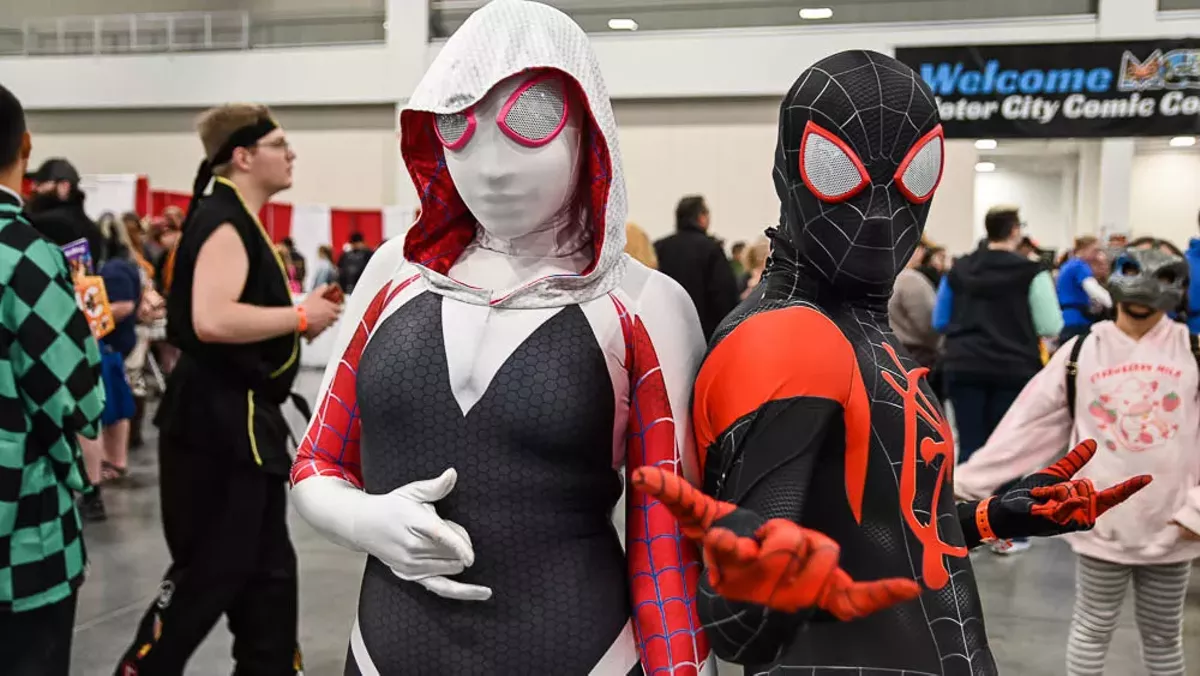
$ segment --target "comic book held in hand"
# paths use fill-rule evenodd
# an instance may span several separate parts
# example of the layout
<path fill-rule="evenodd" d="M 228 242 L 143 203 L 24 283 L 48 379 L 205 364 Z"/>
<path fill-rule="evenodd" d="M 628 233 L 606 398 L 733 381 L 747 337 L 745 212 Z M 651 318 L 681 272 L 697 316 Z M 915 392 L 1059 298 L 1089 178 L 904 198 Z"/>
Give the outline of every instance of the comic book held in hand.
<path fill-rule="evenodd" d="M 64 245 L 62 249 L 67 260 L 69 269 L 73 279 L 83 275 L 90 275 L 94 273 L 92 259 L 88 242 L 84 237 Z"/>
<path fill-rule="evenodd" d="M 115 322 L 102 276 L 84 275 L 75 279 L 76 298 L 94 336 L 99 340 L 113 331 L 115 327 Z"/>
<path fill-rule="evenodd" d="M 95 338 L 99 340 L 113 331 L 116 326 L 102 276 L 93 275 L 93 263 L 87 240 L 81 238 L 62 247 L 75 288 L 77 304 L 83 313 Z"/>

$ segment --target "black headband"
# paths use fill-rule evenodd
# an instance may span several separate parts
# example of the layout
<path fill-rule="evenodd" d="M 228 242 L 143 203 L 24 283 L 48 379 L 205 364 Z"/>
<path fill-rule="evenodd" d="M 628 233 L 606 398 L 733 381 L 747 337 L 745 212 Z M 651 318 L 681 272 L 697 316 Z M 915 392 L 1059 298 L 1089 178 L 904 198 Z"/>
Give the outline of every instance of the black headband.
<path fill-rule="evenodd" d="M 212 179 L 214 167 L 224 164 L 230 161 L 234 152 L 238 148 L 246 148 L 251 147 L 268 134 L 278 128 L 277 122 L 268 117 L 261 117 L 253 123 L 235 130 L 216 152 L 213 156 L 202 161 L 198 169 L 193 186 L 193 191 L 184 221 L 185 226 L 191 219 L 196 206 L 204 191 Z"/>

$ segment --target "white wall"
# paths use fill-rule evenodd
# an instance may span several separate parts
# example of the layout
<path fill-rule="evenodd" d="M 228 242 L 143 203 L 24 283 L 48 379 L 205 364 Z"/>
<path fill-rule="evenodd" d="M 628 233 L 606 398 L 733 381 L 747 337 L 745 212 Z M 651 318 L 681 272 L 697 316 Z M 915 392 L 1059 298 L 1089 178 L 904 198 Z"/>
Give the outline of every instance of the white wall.
<path fill-rule="evenodd" d="M 975 203 L 974 170 L 977 154 L 972 141 L 950 140 L 945 143 L 945 163 L 941 182 L 933 199 L 925 230 L 927 237 L 953 254 L 964 253 L 974 248 L 976 238 L 973 233 L 971 221 Z"/>
<path fill-rule="evenodd" d="M 393 128 L 393 107 L 277 108 L 273 110 L 298 154 L 294 187 L 280 198 L 295 203 L 312 203 L 343 207 L 374 207 L 399 203 L 412 204 L 412 189 L 398 195 L 399 146 Z M 199 110 L 160 111 L 131 111 L 32 113 L 29 120 L 34 143 L 33 166 L 50 157 L 65 156 L 83 173 L 146 174 L 153 188 L 189 192 L 203 151 L 192 127 Z"/>
<path fill-rule="evenodd" d="M 126 55 L 77 58 L 72 57 L 0 58 L 0 79 L 30 110 L 51 109 L 201 107 L 229 101 L 257 101 L 273 105 L 320 105 L 376 103 L 393 103 L 403 98 L 420 70 L 407 71 L 392 67 L 396 56 L 386 45 L 327 47 L 320 49 L 287 49 L 221 52 L 212 54 Z"/>
<path fill-rule="evenodd" d="M 1181 248 L 1185 248 L 1190 238 L 1199 236 L 1197 216 L 1200 211 L 1200 190 L 1197 185 L 1200 174 L 1200 151 L 1169 150 L 1136 154 L 1133 163 L 1131 200 L 1132 230 L 1134 236 L 1149 235 L 1168 239 Z"/>
<path fill-rule="evenodd" d="M 674 231 L 674 209 L 678 199 L 687 194 L 704 194 L 711 211 L 713 232 L 728 242 L 754 239 L 767 227 L 778 224 L 779 206 L 771 176 L 777 129 L 778 102 L 767 100 L 697 102 L 693 101 L 633 102 L 615 104 L 620 144 L 629 198 L 629 220 L 639 224 L 654 239 Z"/>
<path fill-rule="evenodd" d="M 999 205 L 1019 206 L 1022 219 L 1028 224 L 1027 234 L 1038 242 L 1041 246 L 1060 250 L 1070 245 L 1074 230 L 1072 225 L 1075 204 L 1073 178 L 1060 171 L 1033 172 L 1001 169 L 994 172 L 976 174 L 974 216 L 972 223 L 976 241 L 984 235 L 983 218 L 991 207 Z"/>

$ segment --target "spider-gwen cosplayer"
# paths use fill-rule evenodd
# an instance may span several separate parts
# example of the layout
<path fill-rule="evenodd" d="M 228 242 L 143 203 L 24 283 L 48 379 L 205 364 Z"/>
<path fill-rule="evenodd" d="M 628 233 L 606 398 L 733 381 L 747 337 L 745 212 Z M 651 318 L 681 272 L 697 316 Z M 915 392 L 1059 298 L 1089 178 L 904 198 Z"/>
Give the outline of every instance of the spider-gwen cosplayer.
<path fill-rule="evenodd" d="M 550 674 L 607 676 L 708 673 L 708 650 L 695 607 L 699 554 L 666 507 L 641 494 L 629 495 L 625 554 L 610 518 L 624 486 L 619 469 L 650 465 L 699 478 L 687 415 L 689 392 L 704 349 L 699 321 L 687 294 L 670 280 L 624 255 L 626 199 L 613 112 L 590 44 L 580 27 L 554 8 L 522 0 L 496 0 L 473 14 L 446 43 L 401 115 L 401 151 L 421 199 L 421 215 L 403 243 L 388 243 L 375 254 L 352 295 L 318 407 L 293 466 L 293 500 L 305 519 L 332 540 L 369 554 L 346 666 L 347 674 Z"/>
<path fill-rule="evenodd" d="M 693 414 L 697 443 L 704 454 L 704 495 L 680 479 L 649 468 L 635 472 L 635 485 L 671 505 L 689 536 L 702 541 L 706 570 L 700 589 L 700 616 L 716 655 L 748 666 L 747 673 L 801 673 L 810 676 L 987 675 L 996 673 L 967 551 L 984 540 L 1022 535 L 1048 535 L 1091 527 L 1096 517 L 1150 480 L 1143 476 L 1102 493 L 1070 476 L 1094 453 L 1094 445 L 1078 447 L 1057 465 L 1029 477 L 1008 493 L 985 501 L 955 504 L 951 478 L 954 449 L 951 430 L 917 363 L 904 352 L 887 325 L 887 303 L 894 279 L 916 247 L 942 170 L 943 137 L 932 92 L 910 68 L 887 56 L 856 50 L 828 57 L 804 72 L 783 101 L 774 177 L 783 212 L 761 289 L 720 326 L 695 384 Z"/>

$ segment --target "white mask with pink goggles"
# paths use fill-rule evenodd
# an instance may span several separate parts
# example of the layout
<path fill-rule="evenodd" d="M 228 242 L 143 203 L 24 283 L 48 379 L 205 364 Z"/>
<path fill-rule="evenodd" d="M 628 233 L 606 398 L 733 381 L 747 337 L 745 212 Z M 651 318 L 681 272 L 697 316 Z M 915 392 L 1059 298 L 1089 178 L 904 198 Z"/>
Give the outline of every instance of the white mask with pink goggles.
<path fill-rule="evenodd" d="M 515 244 L 514 240 L 539 232 L 538 240 L 550 239 L 557 247 L 568 246 L 569 242 L 555 242 L 550 233 L 556 232 L 563 237 L 579 236 L 577 229 L 560 228 L 574 220 L 579 182 L 581 117 L 572 100 L 566 77 L 556 70 L 526 72 L 502 80 L 480 101 L 463 112 L 435 115 L 435 129 L 444 149 L 445 163 L 459 194 L 488 239 Z"/>

